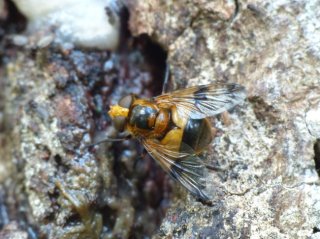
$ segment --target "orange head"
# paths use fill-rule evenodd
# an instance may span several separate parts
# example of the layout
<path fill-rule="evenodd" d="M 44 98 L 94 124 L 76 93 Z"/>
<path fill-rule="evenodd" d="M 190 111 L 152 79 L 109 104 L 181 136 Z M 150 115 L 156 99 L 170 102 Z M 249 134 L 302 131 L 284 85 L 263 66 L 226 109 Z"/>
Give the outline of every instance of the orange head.
<path fill-rule="evenodd" d="M 120 132 L 122 132 L 126 129 L 127 119 L 129 115 L 130 107 L 131 106 L 133 101 L 134 101 L 134 97 L 133 95 L 129 95 L 124 97 L 119 101 L 119 104 L 117 105 L 110 106 L 110 109 L 108 113 L 109 115 L 112 119 L 114 127 Z"/>
<path fill-rule="evenodd" d="M 108 113 L 110 116 L 110 117 L 114 119 L 116 117 L 122 116 L 123 117 L 127 117 L 129 112 L 129 109 L 127 108 L 122 107 L 118 105 L 112 105 L 114 106 L 110 106 L 110 109 Z"/>

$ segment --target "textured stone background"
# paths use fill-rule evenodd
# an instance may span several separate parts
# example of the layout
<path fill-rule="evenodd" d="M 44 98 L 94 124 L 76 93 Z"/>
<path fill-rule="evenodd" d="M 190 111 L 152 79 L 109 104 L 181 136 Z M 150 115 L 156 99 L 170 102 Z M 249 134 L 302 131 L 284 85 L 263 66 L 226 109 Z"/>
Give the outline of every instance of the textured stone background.
<path fill-rule="evenodd" d="M 239 83 L 247 87 L 248 99 L 244 105 L 231 112 L 229 124 L 224 124 L 218 120 L 217 127 L 223 133 L 216 138 L 206 156 L 208 162 L 224 168 L 223 172 L 213 172 L 208 182 L 216 194 L 216 202 L 212 208 L 205 207 L 186 194 L 176 199 L 169 209 L 161 225 L 160 232 L 153 238 L 229 238 L 320 238 L 320 208 L 319 179 L 314 160 L 320 156 L 315 156 L 315 150 L 319 150 L 320 118 L 320 2 L 316 0 L 306 1 L 207 1 L 150 1 L 146 2 L 138 1 L 131 2 L 131 13 L 130 30 L 136 35 L 147 33 L 163 45 L 168 51 L 173 78 L 177 86 L 195 84 L 219 80 Z"/>
<path fill-rule="evenodd" d="M 23 32 L 25 21 L 20 15 L 8 26 L 8 9 L 0 5 L 1 35 L 0 54 L 0 133 L 0 237 L 23 238 L 47 238 L 91 238 L 130 238 L 152 237 L 157 238 L 320 238 L 320 189 L 319 184 L 320 150 L 320 4 L 317 0 L 283 1 L 160 1 L 126 1 L 130 15 L 129 28 L 136 39 L 130 38 L 125 55 L 92 50 L 68 49 L 54 45 L 38 47 Z M 213 207 L 202 205 L 176 184 L 172 183 L 148 157 L 144 160 L 139 159 L 141 147 L 133 142 L 102 145 L 95 150 L 84 148 L 99 132 L 115 135 L 108 120 L 103 113 L 105 105 L 116 102 L 120 97 L 131 92 L 148 96 L 158 94 L 162 78 L 157 69 L 157 59 L 164 56 L 140 34 L 149 36 L 167 50 L 171 71 L 172 87 L 176 88 L 215 81 L 236 82 L 246 86 L 248 98 L 244 104 L 214 120 L 218 135 L 204 156 L 206 162 L 222 169 L 209 173 L 208 190 L 215 195 Z"/>

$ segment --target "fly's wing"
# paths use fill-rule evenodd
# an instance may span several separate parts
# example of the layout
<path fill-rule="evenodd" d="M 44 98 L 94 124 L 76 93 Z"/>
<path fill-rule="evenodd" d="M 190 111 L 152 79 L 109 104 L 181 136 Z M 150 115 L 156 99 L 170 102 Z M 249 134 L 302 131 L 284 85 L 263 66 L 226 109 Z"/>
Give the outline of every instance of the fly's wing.
<path fill-rule="evenodd" d="M 170 174 L 173 178 L 179 182 L 190 192 L 196 197 L 204 201 L 208 201 L 209 197 L 204 193 L 206 178 L 207 171 L 205 166 L 200 159 L 191 148 L 189 145 L 184 144 L 182 148 L 182 152 L 175 151 L 172 147 L 165 145 L 161 145 L 158 141 L 151 139 L 142 139 L 142 143 L 148 152 L 161 166 L 166 172 Z"/>
<path fill-rule="evenodd" d="M 171 93 L 166 94 L 155 97 L 155 102 L 161 107 L 175 106 L 179 115 L 184 116 L 188 116 L 194 119 L 199 119 L 207 117 L 216 115 L 230 109 L 236 105 L 244 101 L 246 97 L 246 93 L 244 87 L 240 85 L 236 84 L 212 83 L 212 84 L 196 86 L 180 90 L 175 91 Z"/>

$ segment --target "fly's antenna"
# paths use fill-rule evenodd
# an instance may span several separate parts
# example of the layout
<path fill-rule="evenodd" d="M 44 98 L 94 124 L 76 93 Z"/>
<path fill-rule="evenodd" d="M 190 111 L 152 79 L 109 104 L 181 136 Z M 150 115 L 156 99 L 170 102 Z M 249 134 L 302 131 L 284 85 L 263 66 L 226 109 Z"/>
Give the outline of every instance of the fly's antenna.
<path fill-rule="evenodd" d="M 109 137 L 99 140 L 99 141 L 85 146 L 84 148 L 88 148 L 92 147 L 96 145 L 98 145 L 102 143 L 109 142 L 118 142 L 126 140 L 131 139 L 131 135 L 127 135 L 121 138 L 107 138 Z"/>

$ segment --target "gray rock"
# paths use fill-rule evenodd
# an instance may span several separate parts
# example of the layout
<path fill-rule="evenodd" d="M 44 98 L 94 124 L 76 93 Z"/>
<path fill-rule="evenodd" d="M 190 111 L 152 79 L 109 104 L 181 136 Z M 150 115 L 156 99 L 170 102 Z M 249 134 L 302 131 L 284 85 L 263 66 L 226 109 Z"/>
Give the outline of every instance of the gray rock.
<path fill-rule="evenodd" d="M 215 202 L 212 208 L 197 202 L 184 191 L 176 197 L 163 220 L 159 233 L 153 238 L 318 238 L 320 225 L 319 200 L 319 180 L 314 161 L 315 155 L 314 146 L 319 135 L 320 117 L 320 79 L 319 42 L 320 8 L 319 1 L 261 1 L 183 1 L 171 3 L 128 1 L 131 14 L 130 28 L 134 35 L 146 33 L 152 36 L 168 49 L 168 57 L 175 86 L 193 85 L 215 81 L 236 82 L 246 86 L 248 97 L 246 103 L 230 112 L 228 125 L 219 116 L 214 123 L 220 132 L 204 156 L 207 163 L 223 168 L 224 171 L 212 172 L 207 181 L 209 189 L 215 194 Z"/>
<path fill-rule="evenodd" d="M 27 234 L 55 238 L 122 238 L 152 236 L 156 238 L 318 238 L 320 229 L 320 212 L 319 176 L 315 166 L 319 167 L 319 123 L 320 87 L 319 39 L 320 6 L 316 0 L 306 1 L 224 1 L 180 1 L 175 3 L 154 1 L 127 1 L 130 17 L 129 27 L 134 35 L 147 33 L 167 50 L 172 76 L 172 87 L 177 88 L 216 81 L 235 82 L 246 86 L 248 97 L 244 104 L 212 120 L 218 134 L 203 156 L 205 162 L 221 170 L 210 172 L 207 182 L 209 191 L 214 197 L 213 206 L 204 205 L 197 201 L 177 184 L 172 184 L 150 158 L 139 160 L 139 146 L 132 141 L 114 145 L 105 144 L 93 150 L 86 147 L 96 137 L 117 136 L 103 113 L 105 105 L 116 102 L 123 96 L 132 92 L 152 96 L 156 81 L 151 81 L 150 75 L 143 72 L 141 53 L 135 51 L 125 58 L 100 52 L 75 50 L 70 47 L 59 49 L 47 39 L 43 43 L 44 48 L 29 50 L 28 41 L 19 48 L 6 46 L 5 41 L 1 41 L 0 49 L 5 60 L 0 67 L 0 106 L 1 123 L 0 132 L 0 225 L 8 225 L 0 231 L 4 236 L 14 219 L 18 224 L 8 235 L 18 232 L 22 237 Z M 168 204 L 169 186 L 174 187 L 172 200 L 165 216 L 163 212 Z"/>

